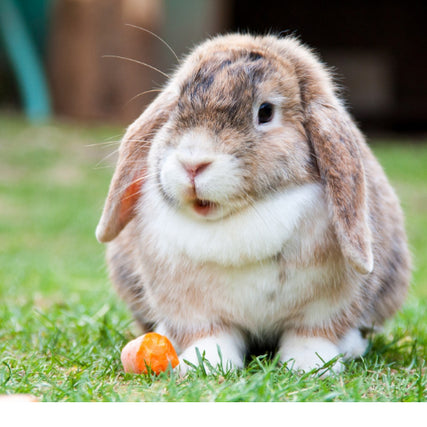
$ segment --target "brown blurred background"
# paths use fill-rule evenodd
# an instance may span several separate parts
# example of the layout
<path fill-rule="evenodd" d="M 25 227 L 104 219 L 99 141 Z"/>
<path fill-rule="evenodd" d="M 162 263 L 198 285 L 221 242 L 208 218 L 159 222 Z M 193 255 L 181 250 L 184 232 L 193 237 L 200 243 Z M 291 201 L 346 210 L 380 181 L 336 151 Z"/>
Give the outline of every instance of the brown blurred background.
<path fill-rule="evenodd" d="M 228 31 L 249 31 L 263 34 L 269 32 L 294 35 L 314 48 L 335 71 L 337 80 L 352 112 L 364 130 L 390 133 L 427 134 L 427 30 L 424 22 L 427 16 L 427 1 L 333 1 L 323 2 L 307 0 L 288 2 L 277 0 L 263 2 L 251 0 L 7 0 L 15 4 L 25 24 L 45 74 L 52 115 L 75 120 L 128 123 L 137 117 L 156 93 L 141 93 L 163 86 L 165 75 L 133 61 L 144 62 L 169 74 L 177 64 L 173 54 L 154 35 L 133 26 L 142 27 L 160 36 L 181 56 L 197 43 L 210 35 Z M 21 85 L 7 50 L 0 42 L 0 110 L 25 110 Z M 128 60 L 110 56 L 117 56 L 132 59 Z"/>

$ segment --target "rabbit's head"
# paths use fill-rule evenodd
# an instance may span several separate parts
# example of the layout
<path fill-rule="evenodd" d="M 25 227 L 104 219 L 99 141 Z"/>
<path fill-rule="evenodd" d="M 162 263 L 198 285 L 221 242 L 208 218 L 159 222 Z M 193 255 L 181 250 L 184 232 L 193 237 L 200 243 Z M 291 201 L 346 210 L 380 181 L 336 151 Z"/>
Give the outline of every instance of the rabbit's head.
<path fill-rule="evenodd" d="M 360 153 L 363 148 L 363 138 L 336 96 L 329 74 L 312 52 L 292 38 L 254 37 L 243 35 L 228 35 L 207 41 L 191 53 L 161 93 L 138 119 L 130 126 L 121 144 L 119 158 L 102 217 L 97 229 L 97 239 L 103 242 L 113 240 L 143 206 L 137 202 L 148 178 L 156 184 L 166 204 L 197 221 L 221 221 L 275 193 L 311 182 L 320 182 L 324 188 L 330 216 L 343 254 L 358 271 L 368 274 L 373 267 L 364 171 Z"/>

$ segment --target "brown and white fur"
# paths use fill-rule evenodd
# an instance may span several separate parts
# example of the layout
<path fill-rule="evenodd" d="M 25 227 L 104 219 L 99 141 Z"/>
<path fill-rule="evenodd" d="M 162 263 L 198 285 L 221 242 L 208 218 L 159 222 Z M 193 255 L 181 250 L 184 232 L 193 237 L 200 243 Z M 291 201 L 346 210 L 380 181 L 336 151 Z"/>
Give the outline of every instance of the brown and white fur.
<path fill-rule="evenodd" d="M 146 110 L 129 128 L 122 141 L 116 170 L 96 234 L 99 241 L 108 243 L 108 262 L 112 280 L 128 304 L 143 331 L 155 330 L 171 338 L 181 358 L 197 364 L 196 346 L 214 366 L 220 361 L 217 345 L 221 350 L 223 363 L 241 368 L 246 354 L 255 348 L 279 351 L 281 361 L 297 369 L 310 370 L 341 354 L 344 359 L 358 357 L 366 351 L 367 343 L 361 332 L 381 326 L 402 304 L 409 284 L 410 262 L 401 209 L 397 198 L 360 132 L 337 96 L 329 73 L 313 53 L 294 39 L 233 34 L 208 40 L 189 55 L 164 89 Z M 273 114 L 260 113 L 260 106 L 267 102 Z M 339 359 L 333 369 L 339 372 L 343 366 Z M 181 373 L 185 372 L 189 365 L 180 363 Z"/>

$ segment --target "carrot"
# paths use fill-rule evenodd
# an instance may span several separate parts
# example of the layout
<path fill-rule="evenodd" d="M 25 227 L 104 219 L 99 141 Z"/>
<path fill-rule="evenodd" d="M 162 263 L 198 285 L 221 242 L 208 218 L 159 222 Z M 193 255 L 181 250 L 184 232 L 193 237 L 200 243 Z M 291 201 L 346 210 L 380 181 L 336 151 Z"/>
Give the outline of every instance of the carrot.
<path fill-rule="evenodd" d="M 170 365 L 174 369 L 179 363 L 176 352 L 170 341 L 166 337 L 156 333 L 148 333 L 129 342 L 123 349 L 121 355 L 121 359 L 125 372 L 131 373 L 148 374 L 148 367 L 153 372 L 157 374 L 166 371 Z"/>

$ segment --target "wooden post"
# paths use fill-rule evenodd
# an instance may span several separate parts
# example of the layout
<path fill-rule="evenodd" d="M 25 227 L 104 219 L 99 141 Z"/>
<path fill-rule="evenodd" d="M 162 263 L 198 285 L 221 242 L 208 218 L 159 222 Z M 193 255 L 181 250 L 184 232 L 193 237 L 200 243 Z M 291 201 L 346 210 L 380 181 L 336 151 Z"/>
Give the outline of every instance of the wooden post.
<path fill-rule="evenodd" d="M 49 71 L 55 111 L 60 115 L 87 120 L 93 119 L 128 123 L 138 117 L 146 104 L 153 99 L 154 94 L 147 94 L 130 101 L 138 94 L 161 85 L 165 79 L 161 74 L 130 60 L 145 62 L 155 67 L 159 66 L 159 48 L 158 40 L 148 33 L 126 25 L 130 24 L 143 27 L 156 33 L 160 31 L 163 14 L 163 0 L 58 0 L 53 14 L 50 51 Z M 129 58 L 129 60 L 105 56 L 112 55 Z"/>

